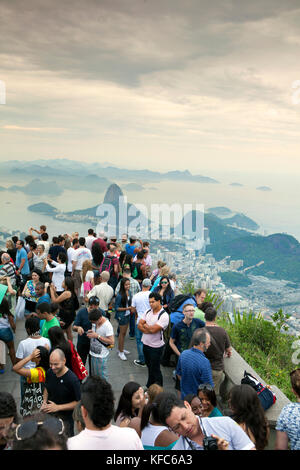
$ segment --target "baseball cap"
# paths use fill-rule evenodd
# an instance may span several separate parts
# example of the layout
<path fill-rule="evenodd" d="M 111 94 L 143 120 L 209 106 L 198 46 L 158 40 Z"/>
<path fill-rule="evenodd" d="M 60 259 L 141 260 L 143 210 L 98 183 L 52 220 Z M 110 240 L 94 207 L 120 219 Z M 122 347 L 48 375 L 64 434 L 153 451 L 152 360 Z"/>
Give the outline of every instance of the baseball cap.
<path fill-rule="evenodd" d="M 100 302 L 98 297 L 96 296 L 91 296 L 88 301 L 88 304 L 91 305 L 99 305 Z"/>

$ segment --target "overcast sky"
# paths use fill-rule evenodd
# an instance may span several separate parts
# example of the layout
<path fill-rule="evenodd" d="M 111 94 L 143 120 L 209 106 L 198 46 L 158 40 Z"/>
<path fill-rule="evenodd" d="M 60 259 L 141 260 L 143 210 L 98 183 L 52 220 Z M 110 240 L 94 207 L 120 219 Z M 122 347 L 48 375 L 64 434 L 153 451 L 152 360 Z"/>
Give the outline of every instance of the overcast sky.
<path fill-rule="evenodd" d="M 289 173 L 299 172 L 300 88 L 292 88 L 295 81 L 300 79 L 300 0 L 254 0 L 250 2 L 239 0 L 90 0 L 81 1 L 0 0 L 0 80 L 6 84 L 6 104 L 0 104 L 0 159 L 68 158 L 78 160 L 108 162 L 123 167 L 161 170 L 184 169 L 213 176 L 216 169 Z"/>

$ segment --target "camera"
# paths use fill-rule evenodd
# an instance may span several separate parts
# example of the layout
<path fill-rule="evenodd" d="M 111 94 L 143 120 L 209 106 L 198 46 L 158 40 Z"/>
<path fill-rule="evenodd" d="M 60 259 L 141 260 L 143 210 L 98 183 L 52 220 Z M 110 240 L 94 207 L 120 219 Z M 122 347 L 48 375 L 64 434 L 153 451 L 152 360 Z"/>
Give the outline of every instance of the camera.
<path fill-rule="evenodd" d="M 218 446 L 217 441 L 216 439 L 210 436 L 205 436 L 203 439 L 203 449 L 206 450 L 210 451 L 214 450 L 218 450 Z"/>

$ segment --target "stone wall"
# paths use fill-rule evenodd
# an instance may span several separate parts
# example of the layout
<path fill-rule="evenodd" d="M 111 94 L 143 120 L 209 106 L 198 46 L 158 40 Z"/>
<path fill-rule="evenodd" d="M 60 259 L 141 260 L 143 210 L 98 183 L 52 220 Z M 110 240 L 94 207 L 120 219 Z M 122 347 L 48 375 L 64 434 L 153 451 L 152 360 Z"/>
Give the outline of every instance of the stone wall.
<path fill-rule="evenodd" d="M 235 385 L 240 385 L 245 370 L 257 378 L 262 383 L 265 385 L 269 385 L 271 389 L 275 394 L 277 398 L 275 403 L 265 412 L 266 417 L 269 423 L 270 429 L 270 437 L 268 447 L 267 449 L 274 449 L 275 438 L 276 434 L 275 428 L 277 420 L 282 409 L 286 405 L 290 403 L 290 401 L 279 388 L 274 385 L 266 383 L 246 361 L 242 357 L 239 353 L 232 348 L 232 355 L 229 359 L 227 356 L 224 360 L 225 366 L 225 379 L 221 386 L 220 391 L 222 402 L 220 405 L 226 413 L 226 404 L 230 389 Z"/>

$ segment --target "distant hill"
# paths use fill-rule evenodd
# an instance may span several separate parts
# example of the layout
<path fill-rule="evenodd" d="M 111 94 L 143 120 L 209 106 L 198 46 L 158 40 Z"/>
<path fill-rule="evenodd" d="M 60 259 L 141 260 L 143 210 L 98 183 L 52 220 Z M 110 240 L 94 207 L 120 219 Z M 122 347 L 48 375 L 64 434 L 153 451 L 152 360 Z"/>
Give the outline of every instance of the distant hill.
<path fill-rule="evenodd" d="M 43 182 L 39 178 L 35 178 L 29 183 L 23 186 L 13 185 L 6 189 L 13 191 L 19 191 L 25 193 L 23 194 L 40 196 L 45 195 L 53 195 L 57 196 L 63 193 L 64 189 L 54 181 Z"/>
<path fill-rule="evenodd" d="M 213 207 L 208 209 L 207 212 L 211 213 L 218 217 L 226 217 L 232 215 L 233 213 L 229 208 L 221 206 L 217 207 Z"/>
<path fill-rule="evenodd" d="M 255 275 L 264 275 L 272 278 L 288 280 L 292 282 L 300 282 L 300 244 L 294 237 L 284 234 L 274 234 L 266 237 L 259 235 L 250 235 L 229 240 L 223 239 L 223 242 L 219 240 L 215 240 L 209 248 L 210 251 L 218 261 L 230 255 L 233 260 L 244 259 L 244 268 L 255 265 L 263 261 L 263 263 L 248 272 Z"/>
<path fill-rule="evenodd" d="M 59 180 L 63 178 L 67 185 L 75 178 L 85 178 L 92 174 L 106 180 L 106 184 L 110 184 L 110 181 L 114 179 L 132 181 L 142 181 L 149 182 L 169 180 L 178 181 L 191 181 L 200 183 L 215 184 L 220 183 L 215 179 L 207 176 L 199 175 L 192 175 L 189 170 L 179 171 L 171 171 L 162 173 L 145 169 L 141 170 L 134 170 L 103 165 L 98 162 L 89 163 L 73 161 L 66 159 L 50 159 L 48 160 L 22 161 L 15 160 L 11 161 L 0 162 L 0 171 L 2 175 L 6 175 L 23 177 L 45 177 L 54 176 Z M 92 191 L 96 190 L 92 185 Z"/>
<path fill-rule="evenodd" d="M 51 215 L 55 215 L 58 211 L 55 207 L 47 203 L 38 203 L 28 206 L 27 208 L 29 211 L 51 216 Z"/>
<path fill-rule="evenodd" d="M 254 231 L 259 229 L 259 225 L 254 221 L 248 217 L 241 213 L 237 214 L 232 217 L 224 219 L 222 220 L 227 223 L 225 224 L 235 225 L 238 227 L 243 228 Z"/>
<path fill-rule="evenodd" d="M 251 280 L 244 274 L 237 272 L 233 272 L 228 271 L 224 272 L 220 272 L 219 274 L 221 278 L 223 283 L 228 287 L 232 288 L 237 287 L 246 287 L 252 284 Z"/>

